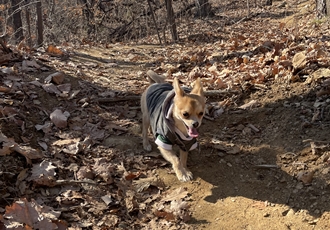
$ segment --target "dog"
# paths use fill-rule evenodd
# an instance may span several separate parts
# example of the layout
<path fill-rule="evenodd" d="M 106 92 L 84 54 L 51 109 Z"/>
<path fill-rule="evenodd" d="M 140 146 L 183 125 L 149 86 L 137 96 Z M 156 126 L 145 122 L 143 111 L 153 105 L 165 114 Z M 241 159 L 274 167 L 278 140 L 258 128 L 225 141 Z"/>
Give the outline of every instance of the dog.
<path fill-rule="evenodd" d="M 203 89 L 200 78 L 195 81 L 193 87 L 190 92 L 181 88 L 178 79 L 174 77 L 173 85 L 165 82 L 165 78 L 150 70 L 147 73 L 148 79 L 151 84 L 142 95 L 141 100 L 142 122 L 142 128 L 143 148 L 147 151 L 151 151 L 152 147 L 148 139 L 148 128 L 150 127 L 155 138 L 155 142 L 164 158 L 171 163 L 178 180 L 185 182 L 193 179 L 193 175 L 187 167 L 187 162 L 188 152 L 196 148 L 198 144 L 196 139 L 199 135 L 197 129 L 201 125 L 205 110 L 205 99 Z M 173 145 L 178 145 L 180 149 L 180 158 L 177 157 L 176 153 L 172 150 Z"/>

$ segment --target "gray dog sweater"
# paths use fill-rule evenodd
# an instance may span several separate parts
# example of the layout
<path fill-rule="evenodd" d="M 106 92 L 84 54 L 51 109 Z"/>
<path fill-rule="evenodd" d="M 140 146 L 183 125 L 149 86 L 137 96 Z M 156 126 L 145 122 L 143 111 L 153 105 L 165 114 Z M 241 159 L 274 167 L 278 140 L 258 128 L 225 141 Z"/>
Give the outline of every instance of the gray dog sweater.
<path fill-rule="evenodd" d="M 187 137 L 178 129 L 174 126 L 174 120 L 172 115 L 173 105 L 173 100 L 175 93 L 172 85 L 168 83 L 157 83 L 150 86 L 146 92 L 146 96 L 147 106 L 150 117 L 150 123 L 155 139 L 156 137 L 155 143 L 159 146 L 167 150 L 172 150 L 172 146 L 175 144 L 179 146 L 183 151 L 189 151 L 195 149 L 198 145 L 196 138 L 193 138 L 189 136 Z"/>

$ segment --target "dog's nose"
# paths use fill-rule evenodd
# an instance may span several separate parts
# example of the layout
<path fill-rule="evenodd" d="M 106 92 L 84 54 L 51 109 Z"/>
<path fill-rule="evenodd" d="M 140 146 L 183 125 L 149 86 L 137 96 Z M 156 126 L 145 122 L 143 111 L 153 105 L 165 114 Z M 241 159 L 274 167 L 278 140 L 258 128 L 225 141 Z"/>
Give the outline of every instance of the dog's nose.
<path fill-rule="evenodd" d="M 194 121 L 192 124 L 194 128 L 197 128 L 199 126 L 199 122 L 198 121 Z"/>

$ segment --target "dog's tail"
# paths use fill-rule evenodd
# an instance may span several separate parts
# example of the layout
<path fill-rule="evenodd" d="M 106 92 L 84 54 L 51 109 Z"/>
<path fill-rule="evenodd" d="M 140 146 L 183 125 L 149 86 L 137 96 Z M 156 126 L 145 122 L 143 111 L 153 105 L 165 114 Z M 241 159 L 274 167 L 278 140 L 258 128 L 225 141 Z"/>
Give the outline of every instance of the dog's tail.
<path fill-rule="evenodd" d="M 150 83 L 150 84 L 159 83 L 165 83 L 165 77 L 163 75 L 159 75 L 153 71 L 152 70 L 148 70 L 150 71 L 147 71 L 147 78 Z"/>

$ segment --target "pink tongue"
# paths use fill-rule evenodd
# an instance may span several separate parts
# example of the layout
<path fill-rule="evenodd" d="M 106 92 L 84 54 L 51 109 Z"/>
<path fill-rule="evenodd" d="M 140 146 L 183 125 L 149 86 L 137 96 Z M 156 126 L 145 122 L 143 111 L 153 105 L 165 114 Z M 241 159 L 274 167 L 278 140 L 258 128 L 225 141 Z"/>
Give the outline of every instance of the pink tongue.
<path fill-rule="evenodd" d="M 194 138 L 198 137 L 199 134 L 198 133 L 196 128 L 189 128 L 188 133 L 189 136 Z"/>

